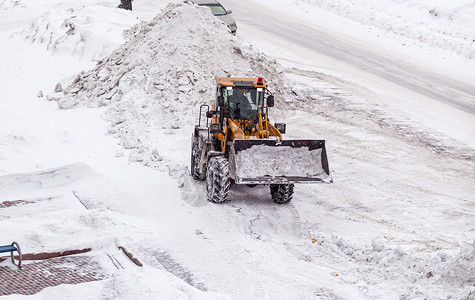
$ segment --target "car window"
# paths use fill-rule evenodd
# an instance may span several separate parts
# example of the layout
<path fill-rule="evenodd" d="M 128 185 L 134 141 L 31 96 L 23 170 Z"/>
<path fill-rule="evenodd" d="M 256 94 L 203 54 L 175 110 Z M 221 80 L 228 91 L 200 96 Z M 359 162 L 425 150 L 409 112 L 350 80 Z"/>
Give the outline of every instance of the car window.
<path fill-rule="evenodd" d="M 211 10 L 214 16 L 226 15 L 227 14 L 226 10 L 221 5 L 217 4 L 204 4 L 204 6 L 208 6 Z"/>

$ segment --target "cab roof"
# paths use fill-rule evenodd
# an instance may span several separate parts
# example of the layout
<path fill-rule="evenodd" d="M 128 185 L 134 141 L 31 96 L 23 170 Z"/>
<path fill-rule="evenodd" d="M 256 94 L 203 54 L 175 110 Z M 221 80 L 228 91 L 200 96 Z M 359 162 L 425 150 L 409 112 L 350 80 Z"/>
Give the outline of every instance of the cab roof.
<path fill-rule="evenodd" d="M 221 85 L 222 86 L 233 86 L 231 87 L 239 86 L 243 86 L 243 85 L 247 86 L 251 85 L 255 87 L 261 87 L 266 88 L 266 84 L 262 77 L 254 78 L 249 78 L 229 77 L 215 77 L 217 83 Z"/>

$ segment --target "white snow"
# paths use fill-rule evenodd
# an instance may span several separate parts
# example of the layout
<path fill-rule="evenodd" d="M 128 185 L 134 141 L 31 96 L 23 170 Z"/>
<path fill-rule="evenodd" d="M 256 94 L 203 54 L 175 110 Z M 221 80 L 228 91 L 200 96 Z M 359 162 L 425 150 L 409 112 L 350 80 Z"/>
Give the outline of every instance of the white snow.
<path fill-rule="evenodd" d="M 281 0 L 266 0 L 258 2 L 271 2 L 273 7 L 279 6 L 284 11 L 294 11 L 305 18 L 311 19 L 326 13 L 330 12 L 339 17 L 346 19 L 342 26 L 350 30 L 351 21 L 367 26 L 367 31 L 377 33 L 372 35 L 382 35 L 393 38 L 399 43 L 406 47 L 426 45 L 433 48 L 453 52 L 465 58 L 475 59 L 475 6 L 472 0 L 441 1 L 421 0 L 417 1 L 409 0 L 383 0 L 379 1 L 363 0 L 357 0 L 345 2 L 337 2 L 329 0 L 293 0 L 289 1 Z"/>
<path fill-rule="evenodd" d="M 12 295 L 4 298 L 103 299 L 406 299 L 439 298 L 472 299 L 475 294 L 475 175 L 473 140 L 474 116 L 434 104 L 429 98 L 413 106 L 409 98 L 396 112 L 387 100 L 370 96 L 371 80 L 356 72 L 342 79 L 342 71 L 325 68 L 334 64 L 323 57 L 317 69 L 310 67 L 316 54 L 285 46 L 285 41 L 270 35 L 280 47 L 259 42 L 260 33 L 239 24 L 237 38 L 205 8 L 163 1 L 135 0 L 133 12 L 117 9 L 118 1 L 0 0 L 0 202 L 17 201 L 18 205 L 0 209 L 1 245 L 19 241 L 24 253 L 50 252 L 92 247 L 91 256 L 98 261 L 110 277 L 101 281 L 48 288 L 33 296 Z M 190 137 L 198 117 L 199 105 L 214 100 L 214 76 L 264 76 L 277 98 L 276 107 L 270 110 L 271 121 L 287 122 L 288 138 L 325 139 L 334 184 L 296 186 L 293 201 L 287 205 L 272 204 L 268 187 L 232 186 L 229 203 L 217 205 L 206 202 L 203 183 L 189 179 Z M 439 62 L 428 70 L 449 70 L 448 75 L 473 83 L 474 22 L 474 3 L 469 1 L 378 1 L 358 0 L 343 2 L 306 0 L 284 1 L 261 0 L 259 5 L 271 5 L 275 13 L 299 22 L 320 16 L 334 32 L 353 34 L 352 40 L 382 54 L 390 47 L 403 60 L 413 55 L 414 61 L 422 57 L 421 68 L 428 62 Z M 119 245 L 126 248 L 145 264 L 141 269 L 123 258 L 125 269 L 117 271 L 104 253 L 120 256 Z M 426 125 L 444 117 L 451 128 Z M 386 90 L 396 98 L 406 96 L 388 84 Z M 280 54 L 288 53 L 299 62 L 283 61 Z M 232 1 L 223 1 L 230 10 Z"/>
<path fill-rule="evenodd" d="M 76 9 L 70 8 L 65 11 L 55 11 L 47 12 L 30 23 L 28 27 L 17 33 L 18 37 L 34 44 L 40 44 L 46 46 L 46 49 L 54 53 L 62 53 L 77 57 L 97 60 L 109 54 L 125 41 L 123 38 L 122 31 L 129 28 L 138 21 L 131 16 L 125 14 L 120 10 L 115 10 L 111 15 L 110 8 L 99 5 L 82 6 Z"/>
<path fill-rule="evenodd" d="M 322 149 L 309 150 L 307 147 L 294 148 L 287 146 L 272 147 L 264 145 L 254 145 L 248 149 L 240 151 L 236 154 L 236 171 L 238 178 L 255 178 L 267 176 L 275 177 L 276 176 L 290 176 L 326 179 L 329 177 L 325 173 L 322 167 L 322 161 L 321 157 Z M 285 156 L 285 160 L 281 159 Z"/>
<path fill-rule="evenodd" d="M 82 105 L 95 106 L 110 106 L 105 116 L 110 123 L 109 133 L 121 139 L 124 148 L 132 150 L 128 159 L 164 170 L 168 167 L 170 174 L 181 172 L 182 159 L 175 161 L 176 150 L 166 143 L 162 142 L 170 132 L 189 132 L 192 125 L 197 119 L 197 112 L 204 99 L 213 99 L 214 89 L 207 88 L 215 84 L 214 77 L 218 75 L 229 76 L 256 76 L 256 70 L 274 82 L 282 82 L 282 78 L 275 69 L 277 65 L 247 43 L 240 42 L 233 36 L 227 34 L 228 28 L 208 12 L 208 8 L 196 7 L 189 5 L 169 5 L 164 12 L 149 22 L 140 23 L 125 34 L 131 39 L 101 62 L 92 70 L 73 77 L 72 83 L 63 81 L 64 91 L 48 96 L 58 101 L 59 108 L 70 108 Z"/>
<path fill-rule="evenodd" d="M 371 100 L 371 106 L 382 106 L 384 111 L 391 113 L 394 122 L 407 119 L 425 132 L 437 135 L 444 135 L 458 142 L 474 147 L 475 133 L 472 126 L 465 126 L 474 122 L 473 114 L 466 112 L 413 91 L 406 86 L 418 82 L 417 74 L 422 70 L 428 78 L 436 76 L 443 82 L 453 80 L 458 84 L 468 84 L 464 92 L 455 95 L 453 89 L 441 87 L 434 83 L 428 82 L 421 85 L 431 90 L 440 91 L 457 101 L 466 102 L 469 107 L 475 106 L 475 72 L 475 60 L 454 51 L 462 46 L 466 49 L 466 53 L 475 51 L 473 15 L 474 4 L 467 0 L 458 2 L 436 1 L 429 3 L 422 1 L 353 1 L 346 3 L 330 1 L 265 1 L 252 1 L 254 9 L 273 15 L 287 24 L 289 31 L 295 33 L 283 37 L 258 30 L 254 27 L 242 26 L 241 35 L 268 53 L 272 53 L 287 68 L 287 72 L 294 73 L 296 68 L 300 76 L 298 80 L 321 86 L 321 78 L 332 85 L 331 90 L 342 89 L 341 93 L 355 93 Z M 309 28 L 329 37 L 322 45 L 327 45 L 341 55 L 345 56 L 345 50 L 340 53 L 339 44 L 333 46 L 334 39 L 350 46 L 346 52 L 360 49 L 373 51 L 379 55 L 374 57 L 366 57 L 365 51 L 356 52 L 355 58 L 358 64 L 360 59 L 378 60 L 393 59 L 392 63 L 380 66 L 387 70 L 382 77 L 373 74 L 341 60 L 316 51 L 301 44 L 289 42 L 290 36 L 294 35 L 305 41 L 298 33 L 299 28 Z M 430 7 L 444 7 L 447 14 L 451 15 L 451 26 L 447 27 L 443 19 L 427 17 L 431 8 L 424 8 L 426 4 Z M 411 38 L 413 30 L 429 31 L 429 35 L 435 37 L 424 42 Z M 238 1 L 224 0 L 225 4 L 239 6 L 242 15 L 246 15 L 251 6 Z M 386 79 L 386 75 L 391 76 L 393 70 L 403 72 L 399 75 L 408 80 L 403 84 Z M 415 23 L 419 24 L 396 33 L 386 28 L 393 28 Z M 457 32 L 468 32 L 468 36 L 458 41 L 456 37 Z M 448 40 L 457 47 L 437 47 Z M 312 38 L 306 43 L 311 44 Z M 254 18 L 259 14 L 253 13 Z"/>

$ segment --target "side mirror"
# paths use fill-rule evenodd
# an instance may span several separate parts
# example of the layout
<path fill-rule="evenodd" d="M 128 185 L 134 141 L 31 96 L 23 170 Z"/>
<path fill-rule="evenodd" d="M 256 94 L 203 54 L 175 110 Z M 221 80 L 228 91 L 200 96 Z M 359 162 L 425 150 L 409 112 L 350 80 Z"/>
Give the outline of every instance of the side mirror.
<path fill-rule="evenodd" d="M 214 110 L 209 110 L 211 111 L 207 111 L 206 116 L 208 118 L 212 118 L 216 113 L 216 111 Z"/>
<path fill-rule="evenodd" d="M 285 134 L 286 130 L 286 124 L 284 123 L 275 123 L 274 126 L 281 134 Z"/>
<path fill-rule="evenodd" d="M 213 134 L 214 133 L 221 133 L 222 131 L 221 124 L 219 123 L 211 123 L 209 128 L 209 132 Z"/>
<path fill-rule="evenodd" d="M 267 107 L 274 107 L 274 97 L 273 95 L 269 95 L 267 98 Z"/>
<path fill-rule="evenodd" d="M 232 10 L 226 10 L 227 14 L 231 14 L 232 12 Z"/>

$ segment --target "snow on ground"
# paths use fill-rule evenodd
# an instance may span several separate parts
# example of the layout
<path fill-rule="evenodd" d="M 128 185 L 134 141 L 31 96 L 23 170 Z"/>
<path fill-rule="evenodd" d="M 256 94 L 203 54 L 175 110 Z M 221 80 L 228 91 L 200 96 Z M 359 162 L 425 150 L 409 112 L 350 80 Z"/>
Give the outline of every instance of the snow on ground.
<path fill-rule="evenodd" d="M 332 28 L 337 31 L 342 27 L 351 31 L 351 21 L 364 25 L 371 35 L 376 36 L 382 35 L 396 40 L 400 44 L 406 47 L 430 47 L 456 53 L 458 55 L 471 60 L 475 59 L 475 3 L 471 0 L 443 1 L 419 0 L 421 1 L 407 0 L 398 1 L 394 0 L 373 1 L 367 0 L 357 0 L 345 2 L 337 2 L 329 0 L 294 0 L 290 1 L 280 0 L 274 1 L 264 0 L 259 3 L 270 3 L 273 8 L 279 7 L 281 11 L 291 12 L 307 20 L 315 19 L 323 13 L 322 19 L 327 19 L 326 12 L 330 12 L 337 16 L 342 17 L 340 26 Z"/>
<path fill-rule="evenodd" d="M 354 299 L 473 298 L 475 293 L 474 186 L 473 148 L 451 148 L 430 139 L 413 124 L 395 124 L 390 112 L 374 108 L 370 100 L 336 89 L 323 79 L 304 72 L 285 74 L 277 63 L 251 45 L 228 34 L 227 29 L 204 10 L 187 5 L 166 6 L 165 2 L 134 1 L 138 16 L 150 16 L 151 11 L 163 12 L 152 20 L 135 25 L 125 36 L 126 43 L 113 50 L 113 46 L 121 43 L 120 31 L 133 24 L 134 13 L 117 10 L 115 1 L 72 1 L 58 5 L 54 0 L 28 1 L 4 1 L 0 2 L 0 19 L 5 20 L 0 33 L 0 98 L 0 201 L 23 200 L 28 203 L 1 210 L 0 223 L 4 245 L 16 239 L 27 253 L 89 247 L 96 251 L 124 246 L 146 264 L 144 268 L 122 270 L 105 281 L 47 289 L 32 298 L 82 297 L 87 292 L 91 298 L 238 299 Z M 297 186 L 293 202 L 284 206 L 273 205 L 267 187 L 233 187 L 228 204 L 214 205 L 203 199 L 203 184 L 189 182 L 184 174 L 189 163 L 191 128 L 197 120 L 197 106 L 213 98 L 214 75 L 264 75 L 278 95 L 280 110 L 274 109 L 270 113 L 287 122 L 289 138 L 326 138 L 330 164 L 335 180 L 334 184 Z M 180 197 L 179 185 L 189 185 L 196 194 L 191 201 Z M 45 96 L 38 98 L 38 90 L 44 91 Z"/>
<path fill-rule="evenodd" d="M 420 22 L 419 28 L 445 27 L 440 19 L 426 18 L 420 2 L 386 1 L 387 7 L 397 6 L 393 10 L 379 9 L 365 9 L 365 3 L 367 7 L 379 6 L 380 2 L 371 4 L 363 1 L 352 1 L 353 7 L 347 11 L 354 15 L 361 15 L 368 23 L 363 24 L 336 14 L 325 1 L 315 1 L 310 4 L 303 4 L 304 1 L 249 1 L 250 4 L 229 0 L 222 0 L 228 6 L 237 5 L 237 15 L 245 19 L 244 25 L 241 23 L 240 37 L 250 40 L 267 53 L 272 53 L 284 67 L 286 73 L 294 73 L 302 79 L 316 87 L 312 92 L 307 92 L 308 87 L 294 87 L 293 91 L 304 97 L 338 93 L 353 93 L 369 101 L 371 111 L 382 109 L 389 124 L 398 123 L 399 128 L 407 128 L 406 134 L 423 134 L 429 139 L 448 147 L 464 147 L 473 148 L 475 139 L 475 131 L 472 126 L 465 125 L 474 123 L 474 115 L 429 97 L 420 90 L 440 91 L 450 99 L 466 102 L 469 107 L 475 106 L 475 72 L 475 60 L 464 57 L 449 49 L 440 49 L 430 43 L 410 42 L 409 31 L 400 32 L 400 36 L 388 31 L 379 29 L 377 21 L 372 22 L 372 14 L 379 14 L 390 26 L 397 27 L 397 19 L 390 18 L 393 12 L 401 12 L 401 18 L 409 19 L 407 23 Z M 471 33 L 475 32 L 472 19 L 468 20 L 461 15 L 453 12 L 462 10 L 468 14 L 473 10 L 473 4 L 453 2 L 449 6 L 446 1 L 432 1 L 433 5 L 446 7 L 446 12 L 454 15 L 453 31 L 467 30 Z M 281 20 L 297 38 L 292 40 L 291 35 L 285 35 L 281 38 L 272 32 L 261 31 L 254 21 L 260 12 L 275 15 L 272 21 Z M 316 43 L 299 32 L 300 28 L 317 34 Z M 339 55 L 332 56 L 325 52 L 312 51 L 312 46 L 318 48 L 330 48 Z M 378 68 L 371 71 L 371 61 L 380 61 Z M 444 83 L 455 79 L 454 87 L 445 88 Z M 421 76 L 438 78 L 442 86 Z M 419 91 L 411 89 L 411 84 L 420 82 Z M 250 14 L 249 7 L 255 7 L 257 12 Z M 467 45 L 467 49 L 475 50 L 473 43 Z M 403 9 L 397 3 L 406 3 L 407 7 Z M 464 92 L 457 94 L 453 94 L 454 88 Z M 386 70 L 385 74 L 374 75 L 381 70 Z M 343 105 L 348 105 L 355 101 L 352 99 Z M 453 36 L 447 31 L 447 40 Z M 391 80 L 386 79 L 397 73 Z M 327 41 L 320 36 L 328 36 Z M 340 7 L 347 7 L 344 2 Z M 249 13 L 252 18 L 245 18 Z M 349 61 L 341 57 L 349 57 Z"/>

